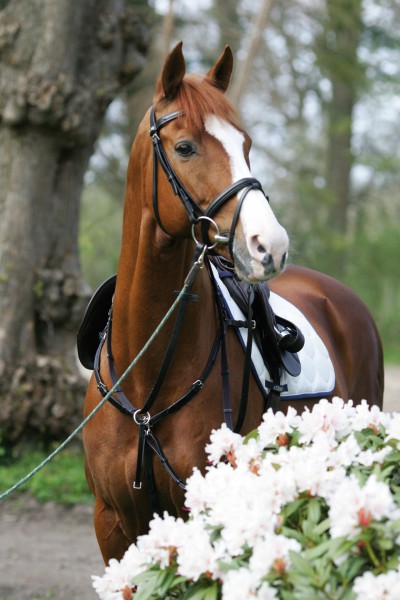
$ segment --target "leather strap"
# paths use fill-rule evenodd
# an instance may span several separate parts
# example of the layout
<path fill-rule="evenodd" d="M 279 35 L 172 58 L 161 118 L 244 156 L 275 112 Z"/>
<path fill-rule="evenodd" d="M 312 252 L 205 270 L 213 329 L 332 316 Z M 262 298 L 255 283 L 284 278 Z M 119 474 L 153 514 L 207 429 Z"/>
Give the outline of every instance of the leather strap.
<path fill-rule="evenodd" d="M 155 109 L 153 105 L 150 114 L 150 134 L 153 144 L 153 184 L 152 199 L 154 215 L 158 224 L 164 232 L 173 237 L 164 226 L 160 217 L 158 203 L 157 164 L 159 163 L 172 187 L 174 194 L 179 197 L 185 209 L 191 224 L 197 224 L 202 216 L 211 219 L 224 204 L 241 190 L 246 190 L 241 198 L 236 209 L 231 227 L 229 239 L 229 246 L 232 257 L 233 239 L 242 204 L 245 197 L 251 189 L 258 189 L 262 191 L 262 184 L 256 178 L 243 178 L 232 184 L 218 195 L 204 211 L 185 187 L 176 174 L 168 158 L 159 135 L 160 129 L 184 113 L 177 111 L 173 112 L 156 119 Z M 201 229 L 204 245 L 212 246 L 209 236 L 210 220 L 202 219 Z"/>
<path fill-rule="evenodd" d="M 251 356 L 253 336 L 253 313 L 250 300 L 250 287 L 248 293 L 247 331 L 247 343 L 246 347 L 243 374 L 241 395 L 239 405 L 238 417 L 234 428 L 234 432 L 239 433 L 243 425 L 247 410 L 251 365 Z"/>
<path fill-rule="evenodd" d="M 186 393 L 168 407 L 151 417 L 148 412 L 156 399 L 166 375 L 180 332 L 187 304 L 192 298 L 191 294 L 187 293 L 181 305 L 163 363 L 155 384 L 142 408 L 138 410 L 129 400 L 120 387 L 115 390 L 114 395 L 109 398 L 110 403 L 122 413 L 131 417 L 139 427 L 138 454 L 136 468 L 136 473 L 133 485 L 135 489 L 140 489 L 143 466 L 147 462 L 147 479 L 151 478 L 151 470 L 148 465 L 151 459 L 146 458 L 147 446 L 151 447 L 158 456 L 167 470 L 176 481 L 181 485 L 166 457 L 153 431 L 154 426 L 162 419 L 178 410 L 186 404 L 201 390 L 213 367 L 221 346 L 221 342 L 223 335 L 222 326 L 219 327 L 206 364 L 199 378 L 191 385 Z M 100 363 L 101 353 L 105 343 L 107 351 L 109 373 L 113 386 L 118 379 L 115 369 L 111 346 L 112 330 L 112 307 L 109 312 L 107 325 L 101 334 L 100 341 L 94 360 L 94 373 L 99 391 L 104 397 L 109 391 L 101 377 L 100 370 Z M 193 265 L 186 279 L 193 283 L 200 264 L 198 260 L 202 248 L 197 248 Z M 154 483 L 149 486 L 155 488 Z"/>

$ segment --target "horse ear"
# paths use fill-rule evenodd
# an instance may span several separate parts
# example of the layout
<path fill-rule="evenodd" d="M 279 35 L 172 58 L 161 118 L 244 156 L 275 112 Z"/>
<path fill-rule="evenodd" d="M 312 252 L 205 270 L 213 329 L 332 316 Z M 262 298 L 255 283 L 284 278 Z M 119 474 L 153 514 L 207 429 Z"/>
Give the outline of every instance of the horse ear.
<path fill-rule="evenodd" d="M 233 56 L 231 48 L 227 45 L 219 58 L 213 67 L 209 71 L 206 76 L 206 78 L 211 84 L 219 89 L 224 92 L 228 89 L 230 83 L 233 66 Z"/>
<path fill-rule="evenodd" d="M 182 42 L 181 40 L 167 56 L 157 88 L 157 95 L 164 97 L 167 101 L 171 101 L 176 97 L 178 89 L 184 77 L 186 70 L 186 65 L 182 50 Z"/>

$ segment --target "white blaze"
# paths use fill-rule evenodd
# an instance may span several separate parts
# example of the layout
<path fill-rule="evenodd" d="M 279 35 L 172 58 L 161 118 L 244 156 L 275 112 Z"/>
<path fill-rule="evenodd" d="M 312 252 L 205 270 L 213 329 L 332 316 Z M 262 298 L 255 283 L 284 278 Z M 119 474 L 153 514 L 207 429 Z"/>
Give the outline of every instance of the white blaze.
<path fill-rule="evenodd" d="M 247 195 L 243 203 L 240 216 L 248 251 L 252 259 L 251 263 L 255 277 L 262 276 L 264 269 L 260 262 L 266 254 L 271 255 L 275 268 L 279 270 L 282 258 L 288 251 L 288 238 L 286 232 L 277 220 L 263 193 L 259 190 L 251 190 Z M 229 158 L 232 178 L 232 183 L 244 178 L 253 177 L 244 157 L 244 135 L 229 123 L 213 115 L 208 115 L 205 120 L 205 128 L 207 132 L 218 140 L 224 148 Z"/>

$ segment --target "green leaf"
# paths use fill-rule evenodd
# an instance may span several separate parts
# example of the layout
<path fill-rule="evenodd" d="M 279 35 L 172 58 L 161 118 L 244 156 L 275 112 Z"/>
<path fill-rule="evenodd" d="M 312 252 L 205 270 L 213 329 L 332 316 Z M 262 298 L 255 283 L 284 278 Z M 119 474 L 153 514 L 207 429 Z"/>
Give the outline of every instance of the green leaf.
<path fill-rule="evenodd" d="M 308 520 L 315 524 L 318 523 L 321 517 L 321 502 L 323 501 L 316 498 L 313 498 L 309 500 L 308 505 Z"/>
<path fill-rule="evenodd" d="M 354 436 L 358 444 L 362 450 L 370 449 L 372 450 L 376 450 L 383 446 L 384 442 L 382 438 L 375 434 L 374 430 L 370 428 L 366 428 L 359 432 L 354 432 Z"/>
<path fill-rule="evenodd" d="M 341 537 L 339 538 L 332 539 L 328 541 L 329 546 L 328 549 L 328 553 L 329 557 L 333 560 L 337 559 L 347 552 L 352 548 L 354 544 L 354 540 L 348 540 L 345 538 Z"/>
<path fill-rule="evenodd" d="M 281 600 L 296 600 L 296 597 L 293 592 L 286 590 L 279 590 Z"/>
<path fill-rule="evenodd" d="M 216 581 L 213 585 L 208 588 L 207 588 L 206 592 L 204 596 L 204 600 L 218 600 L 220 590 L 220 586 Z"/>
<path fill-rule="evenodd" d="M 297 540 L 301 545 L 305 545 L 306 541 L 306 539 L 304 535 L 300 532 L 292 528 L 286 527 L 282 527 L 281 530 L 282 535 Z"/>
<path fill-rule="evenodd" d="M 186 593 L 182 596 L 182 600 L 218 600 L 220 589 L 220 585 L 216 582 L 206 582 L 203 580 L 197 582 L 188 589 Z"/>
<path fill-rule="evenodd" d="M 331 540 L 329 540 L 319 544 L 312 548 L 306 550 L 304 553 L 305 558 L 310 561 L 313 561 L 322 556 L 328 556 L 328 555 L 330 548 Z"/>
<path fill-rule="evenodd" d="M 347 581 L 351 583 L 355 578 L 357 576 L 362 572 L 366 562 L 365 558 L 361 557 L 357 557 L 351 556 L 351 558 L 347 560 L 344 564 L 340 566 L 339 570 L 343 574 L 343 578 Z"/>
<path fill-rule="evenodd" d="M 289 551 L 290 560 L 291 564 L 291 569 L 295 570 L 298 573 L 305 576 L 310 578 L 311 580 L 315 580 L 316 576 L 315 572 L 309 560 L 301 555 L 293 551 Z"/>
<path fill-rule="evenodd" d="M 245 436 L 245 437 L 243 441 L 244 444 L 247 444 L 250 439 L 254 439 L 258 440 L 259 438 L 258 431 L 259 430 L 255 429 L 251 431 Z"/>
<path fill-rule="evenodd" d="M 303 532 L 307 539 L 308 538 L 313 538 L 313 531 L 315 527 L 315 524 L 307 519 L 305 519 L 302 523 L 302 528 Z"/>
<path fill-rule="evenodd" d="M 330 519 L 328 518 L 322 521 L 315 526 L 314 531 L 314 535 L 319 536 L 320 536 L 328 530 L 330 526 Z"/>
<path fill-rule="evenodd" d="M 307 498 L 299 498 L 285 505 L 282 511 L 282 515 L 285 520 L 288 518 L 296 512 L 307 502 Z"/>
<path fill-rule="evenodd" d="M 389 538 L 383 538 L 379 540 L 378 545 L 381 550 L 385 551 L 389 551 L 393 549 L 394 545 L 393 540 Z"/>
<path fill-rule="evenodd" d="M 172 567 L 164 570 L 163 574 L 160 578 L 158 585 L 158 594 L 162 597 L 164 597 L 169 589 L 170 589 L 175 579 L 176 573 L 176 569 Z"/>
<path fill-rule="evenodd" d="M 135 600 L 151 600 L 156 593 L 158 586 L 159 577 L 162 572 L 158 571 L 149 570 L 140 574 L 133 580 L 135 584 L 140 584 L 139 588 L 135 595 Z"/>

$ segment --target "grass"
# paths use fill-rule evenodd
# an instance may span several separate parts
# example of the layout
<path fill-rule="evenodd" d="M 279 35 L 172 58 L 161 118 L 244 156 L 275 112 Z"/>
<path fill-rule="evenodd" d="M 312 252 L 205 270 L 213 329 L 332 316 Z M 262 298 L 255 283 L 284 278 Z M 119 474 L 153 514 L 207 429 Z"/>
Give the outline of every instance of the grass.
<path fill-rule="evenodd" d="M 400 349 L 399 345 L 395 346 L 391 346 L 387 345 L 388 346 L 384 346 L 384 352 L 385 364 L 392 365 L 400 365 Z"/>
<path fill-rule="evenodd" d="M 40 502 L 52 501 L 66 505 L 79 504 L 91 504 L 93 500 L 84 475 L 83 454 L 81 448 L 73 448 L 64 450 L 13 494 L 14 496 L 27 491 Z M 16 457 L 3 456 L 0 460 L 0 493 L 6 491 L 43 461 L 51 453 L 43 450 L 27 451 Z"/>

